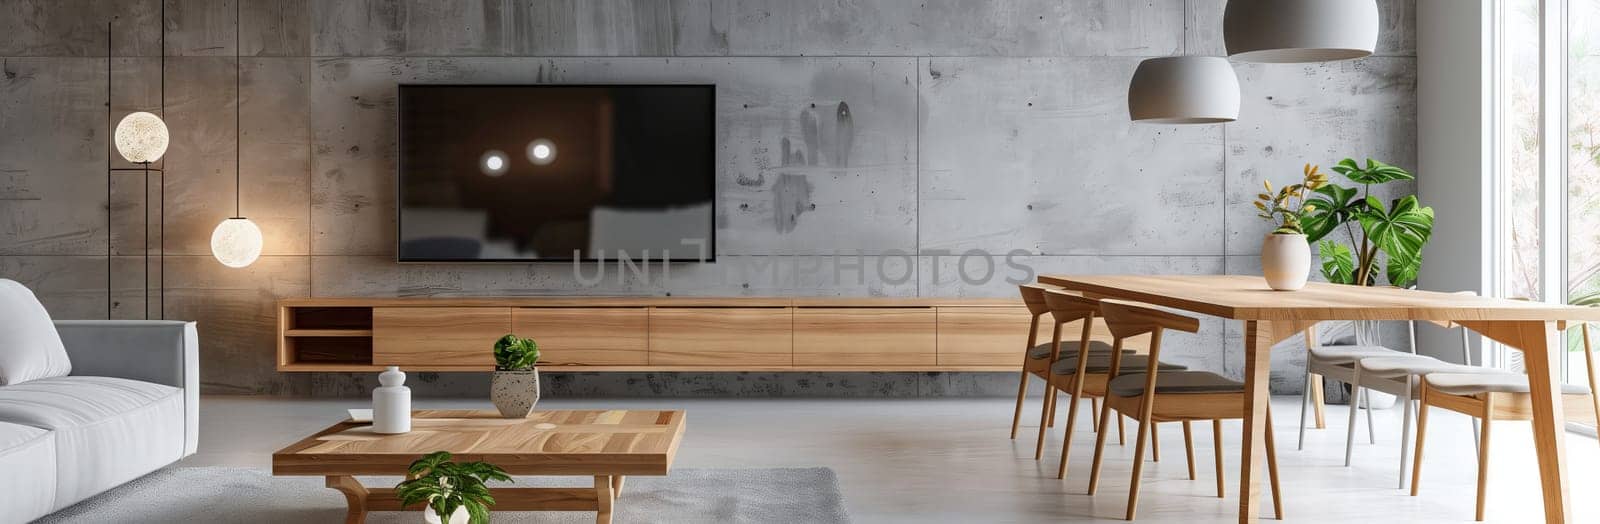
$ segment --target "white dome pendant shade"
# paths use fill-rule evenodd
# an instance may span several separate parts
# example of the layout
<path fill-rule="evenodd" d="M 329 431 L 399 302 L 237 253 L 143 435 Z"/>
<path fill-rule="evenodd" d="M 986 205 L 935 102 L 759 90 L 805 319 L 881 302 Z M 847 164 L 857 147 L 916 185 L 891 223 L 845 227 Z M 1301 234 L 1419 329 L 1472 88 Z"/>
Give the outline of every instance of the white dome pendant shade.
<path fill-rule="evenodd" d="M 135 112 L 127 115 L 119 122 L 114 131 L 114 143 L 119 153 L 130 163 L 152 163 L 160 159 L 168 148 L 170 140 L 168 128 L 159 116 L 148 112 Z"/>
<path fill-rule="evenodd" d="M 1240 61 L 1262 63 L 1299 63 L 1333 61 L 1366 57 L 1374 52 L 1379 31 L 1379 14 L 1375 0 L 1227 0 L 1224 17 L 1224 37 L 1229 57 Z"/>
<path fill-rule="evenodd" d="M 1178 56 L 1147 59 L 1141 62 L 1134 73 L 1128 92 L 1128 106 L 1131 119 L 1136 122 L 1163 124 L 1209 124 L 1230 122 L 1237 119 L 1240 107 L 1240 90 L 1236 74 L 1227 59 L 1219 57 Z"/>
<path fill-rule="evenodd" d="M 263 244 L 263 236 L 259 227 L 250 220 L 242 217 L 233 217 L 223 221 L 215 228 L 211 237 L 211 246 L 214 257 L 224 265 L 234 268 L 242 268 L 250 265 L 261 255 Z"/>

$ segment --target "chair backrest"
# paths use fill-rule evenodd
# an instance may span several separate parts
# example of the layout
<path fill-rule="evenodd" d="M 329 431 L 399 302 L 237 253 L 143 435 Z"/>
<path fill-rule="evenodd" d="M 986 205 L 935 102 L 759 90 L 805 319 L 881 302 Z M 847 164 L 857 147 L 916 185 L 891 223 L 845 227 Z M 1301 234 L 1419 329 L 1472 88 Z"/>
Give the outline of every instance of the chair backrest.
<path fill-rule="evenodd" d="M 1057 323 L 1062 324 L 1079 320 L 1091 319 L 1098 314 L 1100 301 L 1077 294 L 1069 291 L 1056 289 L 1047 291 L 1044 294 L 1049 311 Z"/>
<path fill-rule="evenodd" d="M 1134 302 L 1110 299 L 1100 301 L 1100 312 L 1114 337 L 1123 339 L 1147 333 L 1153 333 L 1160 329 L 1171 329 L 1193 333 L 1198 331 L 1199 327 L 1198 319 Z"/>
<path fill-rule="evenodd" d="M 1034 317 L 1040 316 L 1048 312 L 1049 308 L 1046 302 L 1045 293 L 1048 290 L 1059 289 L 1054 287 L 1040 284 L 1023 284 L 1018 287 L 1024 303 Z"/>
<path fill-rule="evenodd" d="M 1198 319 L 1134 302 L 1107 299 L 1100 301 L 1100 313 L 1114 338 L 1114 346 L 1117 350 L 1112 357 L 1110 376 L 1120 376 L 1120 352 L 1128 338 L 1149 333 L 1146 393 L 1152 393 L 1159 368 L 1159 362 L 1163 330 L 1170 329 L 1193 333 L 1199 330 Z"/>

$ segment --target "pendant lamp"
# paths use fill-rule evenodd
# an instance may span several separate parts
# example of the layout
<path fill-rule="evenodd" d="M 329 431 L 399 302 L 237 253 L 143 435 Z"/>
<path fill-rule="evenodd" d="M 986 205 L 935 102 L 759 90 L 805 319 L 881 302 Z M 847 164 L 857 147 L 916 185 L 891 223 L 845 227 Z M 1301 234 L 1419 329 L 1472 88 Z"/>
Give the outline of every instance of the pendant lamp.
<path fill-rule="evenodd" d="M 226 266 L 234 268 L 241 268 L 249 266 L 261 255 L 263 244 L 263 236 L 258 226 L 241 214 L 239 204 L 241 163 L 242 137 L 240 120 L 242 100 L 241 84 L 242 68 L 239 33 L 240 2 L 235 2 L 236 12 L 236 157 L 235 215 L 223 221 L 215 228 L 211 237 L 211 246 L 214 257 Z"/>
<path fill-rule="evenodd" d="M 1188 56 L 1177 56 L 1147 59 L 1141 62 L 1134 73 L 1128 92 L 1128 106 L 1131 119 L 1136 122 L 1163 124 L 1210 124 L 1230 122 L 1237 119 L 1240 106 L 1240 89 L 1236 75 L 1228 60 L 1220 57 Z"/>
<path fill-rule="evenodd" d="M 1379 15 L 1375 0 L 1228 0 L 1224 16 L 1224 37 L 1229 57 L 1239 61 L 1263 63 L 1300 63 L 1342 60 L 1366 57 L 1374 52 L 1379 31 Z"/>

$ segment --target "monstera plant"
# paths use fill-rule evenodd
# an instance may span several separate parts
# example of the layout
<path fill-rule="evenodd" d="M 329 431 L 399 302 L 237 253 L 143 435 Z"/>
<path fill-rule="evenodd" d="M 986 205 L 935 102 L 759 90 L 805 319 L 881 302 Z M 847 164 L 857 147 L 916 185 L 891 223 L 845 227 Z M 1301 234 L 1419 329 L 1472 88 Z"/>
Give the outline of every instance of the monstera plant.
<path fill-rule="evenodd" d="M 1407 195 L 1385 204 L 1371 193 L 1373 186 L 1416 178 L 1403 168 L 1370 159 L 1363 166 L 1347 157 L 1331 169 L 1360 186 L 1346 187 L 1331 182 L 1315 189 L 1316 196 L 1304 202 L 1309 209 L 1301 218 L 1301 226 L 1310 241 L 1317 242 L 1321 259 L 1321 273 L 1329 282 L 1366 286 L 1377 285 L 1380 260 L 1384 260 L 1383 271 L 1388 284 L 1405 288 L 1415 282 L 1422 263 L 1422 248 L 1430 240 L 1434 219 L 1433 209 L 1421 205 L 1415 195 Z"/>

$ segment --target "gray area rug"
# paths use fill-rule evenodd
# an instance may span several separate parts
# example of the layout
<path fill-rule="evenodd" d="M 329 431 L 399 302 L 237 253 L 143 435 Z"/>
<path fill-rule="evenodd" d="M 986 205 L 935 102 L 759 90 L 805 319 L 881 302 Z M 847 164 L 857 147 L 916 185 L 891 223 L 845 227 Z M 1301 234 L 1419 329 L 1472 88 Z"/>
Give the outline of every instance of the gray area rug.
<path fill-rule="evenodd" d="M 275 477 L 260 469 L 219 467 L 175 467 L 161 470 L 44 518 L 38 522 L 135 523 L 205 522 L 210 523 L 342 523 L 346 509 L 342 494 L 325 487 L 322 477 Z M 674 469 L 668 477 L 629 476 L 615 510 L 615 523 L 779 522 L 798 523 L 848 523 L 835 473 L 829 468 L 785 468 L 781 469 Z M 494 512 L 491 519 L 497 523 L 538 523 L 594 522 L 594 512 Z M 517 477 L 515 485 L 527 487 L 558 486 L 592 486 L 592 477 Z M 420 512 L 370 512 L 367 523 L 422 523 Z M 361 477 L 369 486 L 393 486 L 399 477 Z"/>

